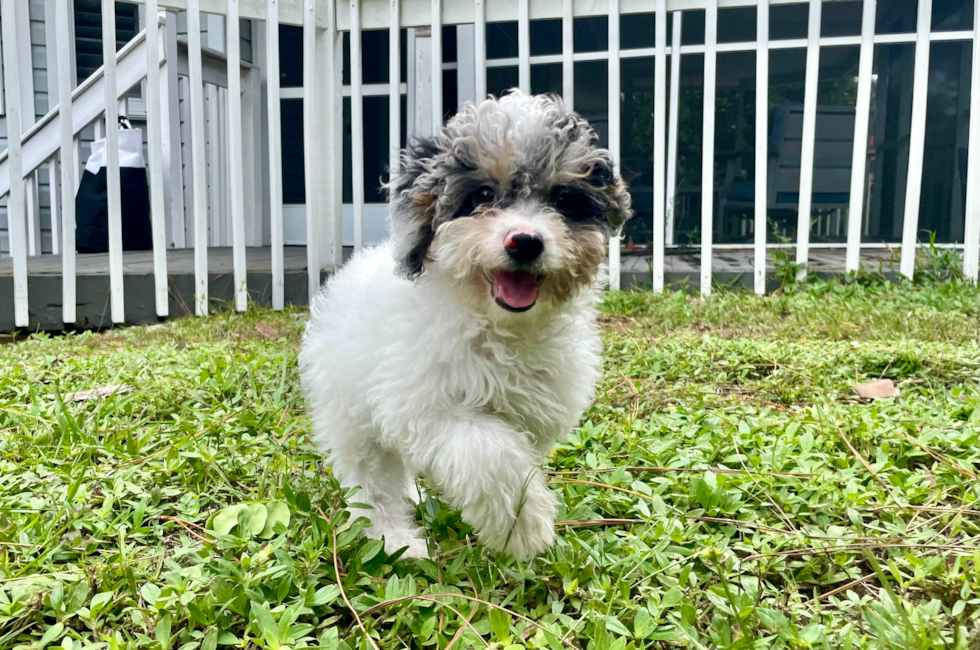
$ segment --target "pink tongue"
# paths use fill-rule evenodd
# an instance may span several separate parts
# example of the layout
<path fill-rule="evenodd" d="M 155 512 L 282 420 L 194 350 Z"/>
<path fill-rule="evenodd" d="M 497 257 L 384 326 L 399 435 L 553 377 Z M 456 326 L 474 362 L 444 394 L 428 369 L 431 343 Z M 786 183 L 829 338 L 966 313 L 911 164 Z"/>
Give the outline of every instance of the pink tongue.
<path fill-rule="evenodd" d="M 528 307 L 535 302 L 537 295 L 537 276 L 529 271 L 498 271 L 494 274 L 493 291 L 494 298 L 512 308 L 519 309 Z"/>

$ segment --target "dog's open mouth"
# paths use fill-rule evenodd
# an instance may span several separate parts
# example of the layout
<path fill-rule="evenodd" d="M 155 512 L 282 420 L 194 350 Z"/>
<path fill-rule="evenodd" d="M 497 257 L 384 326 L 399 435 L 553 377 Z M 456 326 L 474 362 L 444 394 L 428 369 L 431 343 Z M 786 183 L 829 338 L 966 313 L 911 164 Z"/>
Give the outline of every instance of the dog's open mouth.
<path fill-rule="evenodd" d="M 526 270 L 506 271 L 496 271 L 488 278 L 492 287 L 492 294 L 498 306 L 513 312 L 522 312 L 531 309 L 537 300 L 539 286 L 544 277 Z"/>

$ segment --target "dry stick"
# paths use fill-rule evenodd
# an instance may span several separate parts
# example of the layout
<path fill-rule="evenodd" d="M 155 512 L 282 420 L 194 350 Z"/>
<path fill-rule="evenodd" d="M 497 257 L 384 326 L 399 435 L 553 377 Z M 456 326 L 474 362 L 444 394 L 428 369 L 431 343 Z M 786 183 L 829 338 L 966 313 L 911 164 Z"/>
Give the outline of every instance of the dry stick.
<path fill-rule="evenodd" d="M 197 432 L 180 444 L 184 444 L 197 438 L 212 430 L 217 426 L 225 422 L 234 416 L 243 413 L 245 406 L 244 408 L 231 412 Z M 126 465 L 136 465 L 155 458 L 170 451 L 178 443 L 174 443 L 158 451 L 146 456 L 129 461 Z"/>
<path fill-rule="evenodd" d="M 956 471 L 965 475 L 975 480 L 980 480 L 980 476 L 966 469 L 948 457 L 909 437 L 900 431 L 896 430 L 895 432 L 906 441 L 917 446 L 935 459 L 942 463 L 947 465 Z"/>
<path fill-rule="evenodd" d="M 580 484 L 596 486 L 637 496 L 648 500 L 653 501 L 652 497 L 639 492 L 595 481 L 579 479 L 573 479 L 560 477 L 556 477 L 553 482 Z M 670 509 L 679 515 L 683 514 L 676 507 L 665 504 Z"/>
<path fill-rule="evenodd" d="M 854 456 L 872 475 L 881 485 L 885 491 L 886 494 L 891 495 L 890 489 L 868 462 L 852 445 L 843 432 L 839 424 L 833 416 L 831 416 L 838 434 L 842 441 L 844 441 L 846 445 Z"/>
<path fill-rule="evenodd" d="M 463 620 L 464 624 L 444 650 L 448 650 L 461 634 L 464 629 L 469 628 L 486 648 L 490 648 L 490 646 L 486 641 L 472 625 L 470 621 L 476 610 L 475 604 L 469 618 L 465 617 L 459 610 L 448 604 L 440 602 L 433 598 L 427 598 L 423 596 L 419 596 L 418 598 L 435 604 L 448 609 L 455 613 L 459 618 Z"/>
<path fill-rule="evenodd" d="M 920 528 L 927 526 L 932 523 L 940 519 L 945 515 L 941 513 L 934 516 L 924 521 L 918 523 L 913 526 L 907 527 L 905 533 L 909 534 Z M 919 514 L 917 511 L 915 514 Z"/>
<path fill-rule="evenodd" d="M 818 555 L 854 551 L 862 549 L 881 549 L 894 548 L 969 551 L 974 552 L 980 550 L 980 548 L 966 548 L 950 545 L 907 544 L 895 543 L 878 544 L 872 543 L 865 544 L 854 544 L 835 547 L 826 547 L 822 548 L 812 547 L 800 549 L 792 549 L 768 553 L 750 555 L 742 559 L 741 562 L 747 562 L 769 557 L 804 555 Z"/>
<path fill-rule="evenodd" d="M 690 515 L 680 512 L 675 506 L 666 506 L 679 515 L 690 520 L 738 525 L 791 535 L 796 533 L 759 524 L 731 519 Z M 559 482 L 591 485 L 626 493 L 653 501 L 652 497 L 643 494 L 635 491 L 595 481 L 577 479 L 557 478 Z M 614 521 L 618 523 L 636 523 L 643 520 L 586 520 L 588 523 Z M 580 523 L 572 521 L 573 522 L 556 522 L 556 525 L 561 524 L 566 525 Z"/>
<path fill-rule="evenodd" d="M 605 473 L 612 472 L 622 469 L 627 472 L 636 473 L 647 472 L 664 474 L 678 472 L 703 473 L 711 472 L 717 474 L 739 475 L 746 474 L 746 470 L 723 468 L 695 468 L 673 467 L 639 466 L 627 466 L 625 467 L 608 467 L 589 469 L 554 471 L 546 472 L 549 476 L 559 476 L 571 474 L 590 473 Z M 755 472 L 759 475 L 786 478 L 812 478 L 817 475 L 806 473 L 776 472 Z"/>
<path fill-rule="evenodd" d="M 86 571 L 84 567 L 77 567 L 67 570 L 41 574 L 36 574 L 0 579 L 0 584 L 33 579 L 63 575 L 68 575 Z M 138 562 L 154 560 L 164 557 L 163 553 L 149 556 L 136 558 L 127 558 L 124 563 L 127 564 Z M 112 564 L 119 565 L 118 561 Z"/>
<path fill-rule="evenodd" d="M 735 435 L 731 436 L 740 461 L 745 471 L 753 482 L 763 493 L 776 509 L 780 515 L 781 520 L 788 525 L 788 527 L 795 531 L 797 530 L 783 510 L 767 491 L 761 485 L 749 471 L 744 461 Z M 727 421 L 726 416 L 721 416 Z"/>
<path fill-rule="evenodd" d="M 465 629 L 462 625 L 454 636 L 443 650 L 450 650 L 461 637 Z M 469 615 L 465 620 L 466 626 L 470 627 L 470 623 L 478 608 L 478 605 L 474 604 Z M 470 583 L 473 590 L 474 596 L 478 596 L 478 592 L 470 576 L 467 573 L 467 578 Z M 477 634 L 477 636 L 483 640 L 481 635 Z"/>
<path fill-rule="evenodd" d="M 980 515 L 980 510 L 976 510 L 964 508 L 951 508 L 935 506 L 894 505 L 882 505 L 864 510 L 868 512 L 877 512 L 883 510 L 890 510 L 894 509 L 905 510 L 912 510 L 926 512 L 931 512 L 955 514 Z"/>
<path fill-rule="evenodd" d="M 443 603 L 434 599 L 440 597 L 458 598 L 478 603 L 502 611 L 527 623 L 559 640 L 568 647 L 576 649 L 576 646 L 567 641 L 548 628 L 518 613 L 503 607 L 475 597 L 454 593 L 433 593 L 423 595 L 407 596 L 384 601 L 371 607 L 364 612 L 365 617 L 390 605 L 411 600 L 422 600 L 442 605 Z"/>
<path fill-rule="evenodd" d="M 332 530 L 333 544 L 333 560 L 336 576 L 336 581 L 341 594 L 345 603 L 355 619 L 358 626 L 371 646 L 376 650 L 381 650 L 373 639 L 368 633 L 357 612 L 351 604 L 344 589 L 340 572 L 337 551 L 337 540 L 336 529 Z"/>
<path fill-rule="evenodd" d="M 573 520 L 561 521 L 555 521 L 555 527 L 562 526 L 572 528 L 578 528 L 595 527 L 611 525 L 627 525 L 647 523 L 645 520 L 641 519 L 611 518 L 607 519 Z"/>
<path fill-rule="evenodd" d="M 686 515 L 687 519 L 701 522 L 727 524 L 737 526 L 744 526 L 753 529 L 755 529 L 792 536 L 800 531 L 790 531 L 751 522 L 747 522 L 734 519 L 705 516 L 700 516 Z"/>
<path fill-rule="evenodd" d="M 191 522 L 187 522 L 184 520 L 176 517 L 164 516 L 162 519 L 176 522 L 187 532 L 195 538 L 206 544 L 213 546 L 217 545 L 212 541 L 199 534 L 190 528 Z"/>
<path fill-rule="evenodd" d="M 836 588 L 828 592 L 820 594 L 806 604 L 811 604 L 822 599 L 830 597 L 863 583 L 876 577 L 876 574 L 872 573 L 852 581 L 846 584 Z"/>

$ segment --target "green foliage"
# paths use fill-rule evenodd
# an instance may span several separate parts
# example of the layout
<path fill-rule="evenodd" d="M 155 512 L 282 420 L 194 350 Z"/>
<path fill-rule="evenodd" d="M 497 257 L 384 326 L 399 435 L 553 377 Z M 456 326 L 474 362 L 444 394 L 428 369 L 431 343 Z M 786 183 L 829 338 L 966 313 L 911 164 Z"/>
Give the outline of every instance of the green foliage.
<path fill-rule="evenodd" d="M 840 282 L 810 282 L 762 299 L 727 291 L 703 302 L 681 294 L 609 293 L 601 307 L 606 359 L 595 405 L 551 457 L 547 469 L 561 500 L 558 542 L 542 556 L 524 564 L 482 550 L 467 525 L 431 491 L 416 513 L 438 555 L 432 560 L 402 560 L 363 535 L 363 521 L 351 521 L 344 506 L 358 496 L 342 491 L 312 445 L 294 366 L 304 313 L 256 310 L 95 334 L 37 335 L 0 348 L 0 648 L 199 650 L 370 647 L 350 608 L 379 648 L 530 648 L 602 650 L 649 648 L 972 649 L 980 642 L 980 419 L 977 289 L 956 279 L 895 284 L 864 276 Z M 855 398 L 855 382 L 890 377 L 902 392 L 898 398 L 869 403 Z M 136 388 L 109 398 L 65 403 L 61 394 L 123 382 Z"/>

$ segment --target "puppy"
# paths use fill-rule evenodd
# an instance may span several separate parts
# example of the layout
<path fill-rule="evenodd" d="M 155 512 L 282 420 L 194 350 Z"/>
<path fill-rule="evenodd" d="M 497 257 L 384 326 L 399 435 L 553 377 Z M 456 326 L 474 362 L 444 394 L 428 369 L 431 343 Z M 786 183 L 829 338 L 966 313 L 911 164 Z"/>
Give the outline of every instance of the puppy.
<path fill-rule="evenodd" d="M 367 535 L 384 540 L 387 553 L 407 547 L 405 557 L 427 557 L 427 545 L 413 521 L 411 501 L 419 499 L 414 480 L 419 472 L 473 526 L 485 546 L 523 559 L 538 554 L 553 544 L 557 502 L 539 466 L 556 441 L 574 427 L 591 399 L 599 371 L 601 346 L 595 323 L 594 292 L 608 241 L 632 215 L 627 187 L 615 172 L 609 151 L 595 147 L 596 135 L 588 123 L 552 96 L 527 96 L 516 92 L 465 107 L 433 138 L 417 140 L 403 153 L 400 171 L 387 187 L 391 209 L 389 242 L 359 252 L 325 284 L 313 301 L 299 359 L 305 395 L 313 414 L 315 443 L 329 456 L 336 477 L 344 487 L 361 487 L 355 500 L 371 507 L 350 511 L 371 520 Z"/>

